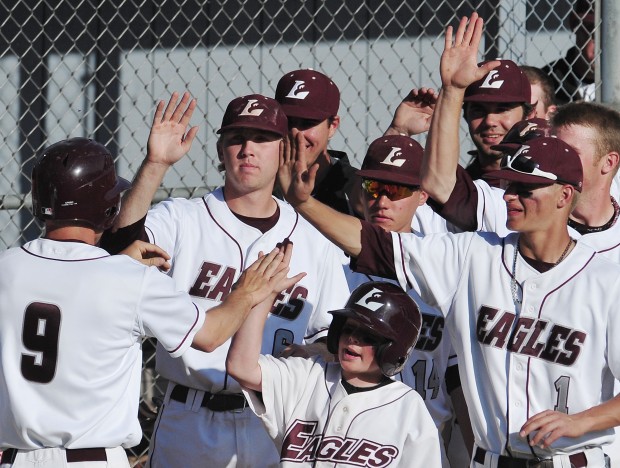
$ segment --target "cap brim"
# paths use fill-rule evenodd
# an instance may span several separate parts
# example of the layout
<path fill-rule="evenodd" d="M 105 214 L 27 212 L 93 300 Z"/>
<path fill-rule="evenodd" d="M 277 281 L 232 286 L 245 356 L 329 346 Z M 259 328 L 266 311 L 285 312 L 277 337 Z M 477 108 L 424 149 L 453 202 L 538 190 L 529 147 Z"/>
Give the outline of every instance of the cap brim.
<path fill-rule="evenodd" d="M 464 102 L 490 102 L 513 103 L 520 104 L 528 102 L 520 96 L 505 95 L 481 94 L 478 95 L 474 95 L 468 96 L 464 98 Z"/>
<path fill-rule="evenodd" d="M 483 179 L 500 179 L 514 182 L 518 182 L 527 184 L 548 185 L 552 185 L 556 183 L 556 181 L 543 177 L 526 174 L 508 169 L 500 169 L 502 170 L 491 171 L 483 175 Z"/>
<path fill-rule="evenodd" d="M 272 133 L 281 137 L 286 137 L 286 133 L 283 133 L 275 129 L 271 126 L 253 122 L 239 122 L 222 127 L 215 132 L 218 134 L 220 134 L 228 130 L 243 128 L 247 128 L 265 131 Z"/>
<path fill-rule="evenodd" d="M 490 149 L 504 153 L 514 154 L 522 145 L 517 143 L 499 143 L 501 144 L 491 146 Z"/>
<path fill-rule="evenodd" d="M 287 104 L 285 103 L 280 103 L 280 105 L 285 114 L 289 118 L 298 118 L 311 120 L 322 121 L 327 119 L 334 116 L 328 112 L 317 109 L 309 108 L 304 106 Z"/>
<path fill-rule="evenodd" d="M 379 170 L 358 170 L 356 174 L 360 177 L 368 179 L 371 179 L 386 183 L 391 183 L 408 186 L 418 186 L 422 183 L 420 179 L 410 175 L 393 173 L 389 173 Z"/>

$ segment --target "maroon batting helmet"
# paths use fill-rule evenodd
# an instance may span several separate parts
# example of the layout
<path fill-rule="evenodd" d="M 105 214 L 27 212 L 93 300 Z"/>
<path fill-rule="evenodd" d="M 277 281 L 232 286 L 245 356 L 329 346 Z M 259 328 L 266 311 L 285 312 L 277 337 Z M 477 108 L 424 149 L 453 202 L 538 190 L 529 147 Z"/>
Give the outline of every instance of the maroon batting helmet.
<path fill-rule="evenodd" d="M 58 142 L 44 149 L 32 172 L 32 190 L 33 208 L 35 216 L 42 221 L 53 220 L 66 220 L 84 224 L 98 231 L 102 231 L 111 227 L 119 211 L 121 193 L 130 187 L 130 182 L 116 175 L 113 157 L 104 145 L 86 138 L 73 138 Z"/>
<path fill-rule="evenodd" d="M 356 288 L 351 294 L 344 308 L 329 312 L 334 316 L 328 331 L 327 342 L 328 350 L 335 355 L 338 351 L 338 345 L 342 329 L 347 319 L 352 318 L 358 321 L 362 327 L 382 337 L 387 338 L 387 342 L 378 346 L 375 356 L 382 373 L 387 376 L 392 376 L 401 371 L 405 364 L 418 338 L 421 327 L 422 318 L 419 308 L 413 299 L 397 285 L 386 282 L 367 282 Z"/>

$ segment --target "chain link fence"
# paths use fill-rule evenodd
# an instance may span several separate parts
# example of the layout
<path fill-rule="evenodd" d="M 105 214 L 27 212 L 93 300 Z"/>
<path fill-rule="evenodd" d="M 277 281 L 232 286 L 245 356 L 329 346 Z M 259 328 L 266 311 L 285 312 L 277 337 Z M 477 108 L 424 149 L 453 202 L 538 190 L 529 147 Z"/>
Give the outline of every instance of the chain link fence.
<path fill-rule="evenodd" d="M 189 91 L 199 102 L 191 123 L 201 128 L 189 155 L 167 174 L 160 195 L 196 196 L 221 183 L 215 146 L 217 130 L 226 105 L 233 97 L 253 92 L 273 96 L 277 81 L 285 72 L 300 68 L 315 68 L 331 76 L 341 91 L 341 127 L 330 147 L 345 151 L 359 167 L 368 143 L 384 132 L 399 101 L 413 87 L 439 87 L 439 63 L 445 26 L 476 10 L 486 21 L 483 58 L 509 58 L 518 63 L 540 67 L 564 55 L 576 42 L 567 20 L 573 8 L 573 0 L 338 0 L 257 0 L 252 2 L 220 0 L 174 0 L 155 2 L 147 0 L 18 0 L 14 2 L 2 0 L 0 20 L 0 129 L 3 137 L 0 143 L 0 248 L 14 247 L 41 235 L 40 225 L 33 220 L 29 196 L 31 168 L 37 153 L 46 145 L 67 137 L 86 136 L 104 143 L 117 157 L 118 172 L 131 179 L 141 162 L 156 101 L 168 98 L 172 91 Z M 153 374 L 153 353 L 145 352 L 145 386 L 141 415 L 145 431 L 144 443 L 130 452 L 136 461 L 144 457 L 159 391 Z M 462 137 L 464 150 L 472 149 L 464 127 Z"/>

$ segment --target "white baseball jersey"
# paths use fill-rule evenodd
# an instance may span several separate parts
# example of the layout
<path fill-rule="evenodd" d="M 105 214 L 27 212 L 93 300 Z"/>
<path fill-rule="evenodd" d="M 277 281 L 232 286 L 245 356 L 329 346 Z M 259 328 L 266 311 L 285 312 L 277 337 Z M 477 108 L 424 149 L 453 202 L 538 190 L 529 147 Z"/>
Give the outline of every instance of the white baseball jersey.
<path fill-rule="evenodd" d="M 419 308 L 422 315 L 422 325 L 416 345 L 403 369 L 395 378 L 415 389 L 421 396 L 432 418 L 440 433 L 452 419 L 452 406 L 445 379 L 447 368 L 458 364 L 456 354 L 453 350 L 448 332 L 445 326 L 445 320 L 440 311 L 427 305 L 414 290 L 409 290 L 408 294 L 414 299 Z M 382 278 L 353 272 L 348 267 L 347 278 L 351 291 L 360 285 L 369 281 L 392 281 Z"/>
<path fill-rule="evenodd" d="M 230 210 L 224 200 L 222 188 L 194 200 L 170 199 L 157 205 L 148 215 L 146 226 L 152 241 L 166 250 L 172 257 L 171 274 L 180 290 L 188 291 L 196 303 L 208 309 L 220 303 L 242 271 L 256 259 L 261 251 L 267 253 L 287 238 L 294 243 L 289 276 L 302 272 L 308 273 L 301 281 L 279 296 L 266 322 L 261 353 L 276 355 L 290 343 L 311 342 L 326 335 L 331 319 L 327 311 L 342 308 L 348 297 L 348 289 L 342 263 L 341 252 L 287 204 L 278 200 L 279 216 L 277 223 L 265 233 L 241 221 Z M 225 393 L 241 393 L 241 386 L 225 372 L 225 362 L 230 340 L 208 355 L 189 349 L 181 358 L 173 359 L 157 348 L 157 368 L 169 381 L 201 391 L 184 404 L 170 400 L 161 413 L 151 445 L 151 467 L 169 467 L 183 459 L 183 467 L 224 466 L 250 466 L 253 460 L 261 460 L 261 466 L 277 466 L 278 457 L 275 448 L 260 422 L 249 409 L 241 412 L 215 412 L 200 406 L 202 391 Z M 186 454 L 192 450 L 191 460 Z"/>
<path fill-rule="evenodd" d="M 546 409 L 576 413 L 597 405 L 613 397 L 613 378 L 620 376 L 620 343 L 615 338 L 620 332 L 620 315 L 616 312 L 620 297 L 620 267 L 596 254 L 592 248 L 580 241 L 559 266 L 544 273 L 537 272 L 518 253 L 516 266 L 517 294 L 522 301 L 520 308 L 514 305 L 511 280 L 517 234 L 502 238 L 493 233 L 473 233 L 433 235 L 422 238 L 411 234 L 391 233 L 394 274 L 403 287 L 413 287 L 426 302 L 439 308 L 444 315 L 458 356 L 462 383 L 477 444 L 493 453 L 506 454 L 509 449 L 514 456 L 531 456 L 533 451 L 543 459 L 556 454 L 577 452 L 584 447 L 610 443 L 614 430 L 591 432 L 579 438 L 561 438 L 549 449 L 532 448 L 518 434 L 522 424 L 530 417 Z M 388 260 L 378 242 L 362 246 L 369 265 L 357 264 L 361 271 L 368 270 L 373 257 L 378 257 L 376 264 Z M 384 234 L 376 230 L 378 238 Z"/>
<path fill-rule="evenodd" d="M 155 336 L 171 356 L 178 357 L 189 347 L 196 332 L 203 324 L 204 314 L 191 301 L 189 295 L 177 291 L 173 281 L 155 268 L 149 268 L 124 255 L 110 256 L 104 250 L 79 242 L 63 242 L 39 239 L 0 254 L 0 349 L 0 448 L 37 449 L 46 447 L 81 448 L 132 446 L 140 443 L 142 432 L 137 418 L 142 364 L 141 341 L 145 335 Z"/>
<path fill-rule="evenodd" d="M 306 359 L 300 358 L 277 359 L 272 356 L 261 355 L 259 359 L 262 375 L 262 392 L 260 396 L 252 391 L 244 391 L 254 412 L 261 418 L 280 453 L 281 467 L 318 467 L 349 466 L 426 468 L 441 467 L 441 459 L 438 432 L 419 395 L 413 389 L 397 381 L 369 391 L 348 394 L 342 384 L 340 364 L 334 363 L 327 364 L 319 358 Z"/>
<path fill-rule="evenodd" d="M 294 211 L 290 205 L 274 198 L 279 205 L 280 216 L 276 225 L 264 234 L 239 220 L 230 210 L 224 200 L 221 188 L 201 198 L 191 199 L 171 199 L 158 204 L 147 216 L 146 227 L 152 242 L 160 246 L 171 255 L 171 274 L 180 290 L 187 291 L 198 305 L 210 309 L 221 302 L 244 269 L 255 261 L 260 251 L 267 253 L 287 238 L 294 243 L 289 276 L 302 272 L 308 273 L 299 283 L 279 296 L 266 323 L 261 353 L 276 355 L 290 343 L 300 343 L 326 335 L 332 317 L 326 311 L 341 308 L 348 298 L 348 289 L 339 250 Z M 230 341 L 208 354 L 190 349 L 179 359 L 173 359 L 158 347 L 157 368 L 167 379 L 186 386 L 215 393 L 223 390 L 234 393 L 242 391 L 239 384 L 226 376 L 225 363 Z"/>
<path fill-rule="evenodd" d="M 450 232 L 460 232 L 460 230 L 446 221 L 446 220 L 436 213 L 433 210 L 429 205 L 425 203 L 417 208 L 412 220 L 411 227 L 413 231 L 418 232 L 425 235 L 428 234 Z"/>

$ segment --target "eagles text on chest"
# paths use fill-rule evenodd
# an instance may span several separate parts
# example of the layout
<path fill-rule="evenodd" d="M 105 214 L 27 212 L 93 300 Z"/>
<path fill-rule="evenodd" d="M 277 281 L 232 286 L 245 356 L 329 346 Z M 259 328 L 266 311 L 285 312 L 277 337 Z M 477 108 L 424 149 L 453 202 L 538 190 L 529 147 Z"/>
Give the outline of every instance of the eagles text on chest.
<path fill-rule="evenodd" d="M 481 344 L 507 350 L 516 353 L 539 358 L 547 361 L 569 366 L 575 363 L 581 351 L 587 335 L 583 332 L 544 320 L 528 317 L 517 317 L 516 314 L 482 305 L 477 321 L 476 328 L 477 339 Z"/>

